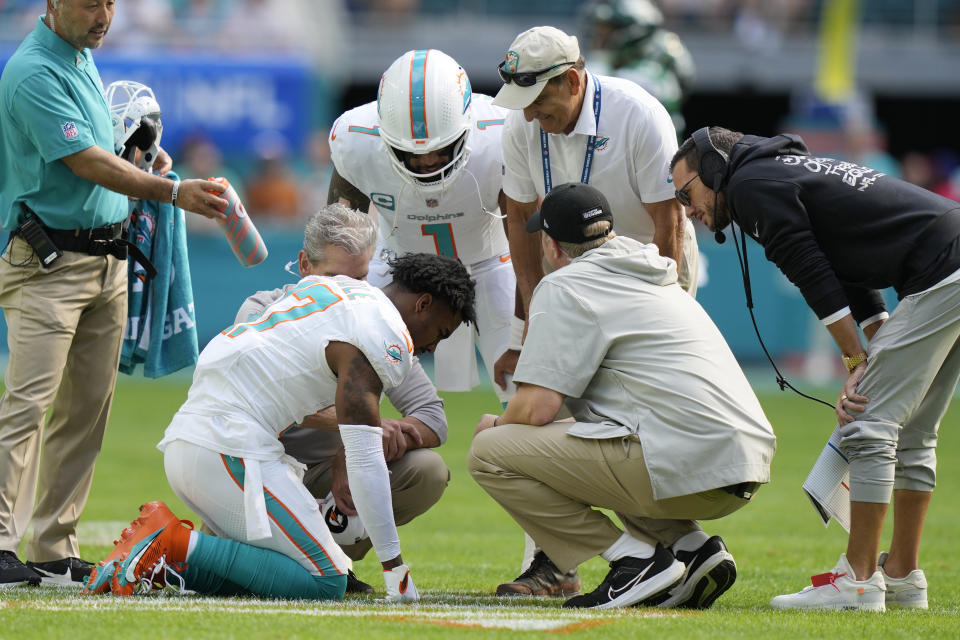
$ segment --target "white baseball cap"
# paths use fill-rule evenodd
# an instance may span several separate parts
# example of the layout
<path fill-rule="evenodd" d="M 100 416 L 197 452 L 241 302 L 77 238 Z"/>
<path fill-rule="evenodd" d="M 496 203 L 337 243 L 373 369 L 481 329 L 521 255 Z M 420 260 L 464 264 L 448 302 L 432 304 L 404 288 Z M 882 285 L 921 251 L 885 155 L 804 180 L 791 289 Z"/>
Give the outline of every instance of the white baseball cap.
<path fill-rule="evenodd" d="M 497 105 L 510 109 L 520 110 L 526 107 L 536 99 L 549 79 L 561 75 L 581 57 L 577 38 L 551 26 L 538 26 L 525 31 L 516 37 L 506 54 L 504 62 L 499 65 L 500 74 L 504 84 L 492 102 Z"/>

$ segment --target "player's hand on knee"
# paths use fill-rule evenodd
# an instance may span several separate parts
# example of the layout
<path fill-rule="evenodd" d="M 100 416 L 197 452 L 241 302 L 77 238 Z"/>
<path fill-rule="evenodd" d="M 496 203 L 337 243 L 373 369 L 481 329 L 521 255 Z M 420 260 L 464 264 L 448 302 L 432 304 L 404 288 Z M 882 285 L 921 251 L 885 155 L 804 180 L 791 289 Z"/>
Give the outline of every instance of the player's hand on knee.
<path fill-rule="evenodd" d="M 408 450 L 424 447 L 423 437 L 417 427 L 413 424 L 403 421 L 398 421 L 401 430 L 404 436 L 405 449 Z M 412 442 L 413 446 L 407 440 L 408 436 Z"/>
<path fill-rule="evenodd" d="M 500 416 L 493 414 L 484 414 L 481 418 L 475 430 L 474 436 L 485 430 L 498 426 L 494 423 Z"/>
<path fill-rule="evenodd" d="M 403 428 L 404 423 L 400 421 L 391 419 L 381 419 L 381 427 L 383 431 L 383 448 L 385 461 L 389 461 L 397 459 L 405 453 L 407 448 L 407 443 Z"/>

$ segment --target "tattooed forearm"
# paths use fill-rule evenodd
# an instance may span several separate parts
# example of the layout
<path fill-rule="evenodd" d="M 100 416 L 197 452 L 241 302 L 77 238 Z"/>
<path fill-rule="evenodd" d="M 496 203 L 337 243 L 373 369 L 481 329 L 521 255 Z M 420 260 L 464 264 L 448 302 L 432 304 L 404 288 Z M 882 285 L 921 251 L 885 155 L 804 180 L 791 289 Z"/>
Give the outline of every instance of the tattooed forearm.
<path fill-rule="evenodd" d="M 338 385 L 336 403 L 337 419 L 340 424 L 361 424 L 375 426 L 379 425 L 379 403 L 382 384 L 374 369 L 364 355 L 354 347 L 352 355 L 348 356 L 345 366 L 340 367 L 338 373 Z"/>
<path fill-rule="evenodd" d="M 334 169 L 328 190 L 328 197 L 327 204 L 341 202 L 354 209 L 364 212 L 368 212 L 370 205 L 370 199 L 354 186 L 346 180 Z"/>

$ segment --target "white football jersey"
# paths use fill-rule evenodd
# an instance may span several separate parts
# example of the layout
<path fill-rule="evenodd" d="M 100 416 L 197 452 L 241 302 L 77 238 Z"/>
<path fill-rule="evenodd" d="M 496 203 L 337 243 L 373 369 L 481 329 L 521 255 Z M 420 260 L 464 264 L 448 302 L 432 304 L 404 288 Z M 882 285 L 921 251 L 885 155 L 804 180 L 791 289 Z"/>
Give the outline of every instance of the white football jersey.
<path fill-rule="evenodd" d="M 355 345 L 372 365 L 385 388 L 396 387 L 411 368 L 413 360 L 413 342 L 400 314 L 382 291 L 367 283 L 342 276 L 333 277 L 307 276 L 254 320 L 234 325 L 214 338 L 200 354 L 187 400 L 174 417 L 159 448 L 176 439 L 185 440 L 228 455 L 263 460 L 281 457 L 285 450 L 277 438 L 286 427 L 335 402 L 337 379 L 328 366 L 324 348 L 333 340 Z"/>
<path fill-rule="evenodd" d="M 329 139 L 332 159 L 338 173 L 367 196 L 379 213 L 379 246 L 398 254 L 421 252 L 458 257 L 466 266 L 509 252 L 497 201 L 504 175 L 500 140 L 507 111 L 493 105 L 489 96 L 473 94 L 471 113 L 472 128 L 467 139 L 470 155 L 467 164 L 456 176 L 447 191 L 437 194 L 422 194 L 399 177 L 392 166 L 384 144 L 379 135 L 379 121 L 376 102 L 371 102 L 343 113 L 334 124 Z"/>

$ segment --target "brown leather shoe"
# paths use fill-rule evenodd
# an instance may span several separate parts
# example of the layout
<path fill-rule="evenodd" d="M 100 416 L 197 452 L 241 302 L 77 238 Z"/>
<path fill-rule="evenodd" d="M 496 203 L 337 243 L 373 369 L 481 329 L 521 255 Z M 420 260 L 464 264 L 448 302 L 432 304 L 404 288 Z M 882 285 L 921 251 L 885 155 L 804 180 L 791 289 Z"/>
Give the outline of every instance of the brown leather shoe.
<path fill-rule="evenodd" d="M 572 596 L 580 593 L 580 582 L 576 567 L 567 573 L 562 573 L 543 551 L 537 551 L 529 568 L 525 571 L 512 582 L 499 585 L 496 590 L 496 595 L 513 596 Z"/>

